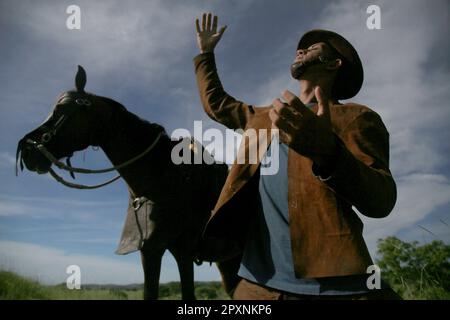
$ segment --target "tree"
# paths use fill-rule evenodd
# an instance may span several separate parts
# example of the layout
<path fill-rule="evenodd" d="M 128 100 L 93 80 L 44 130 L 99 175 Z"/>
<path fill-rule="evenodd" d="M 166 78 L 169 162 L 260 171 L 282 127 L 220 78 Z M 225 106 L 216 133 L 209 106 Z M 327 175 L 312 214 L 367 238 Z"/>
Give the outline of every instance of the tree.
<path fill-rule="evenodd" d="M 201 299 L 210 300 L 217 299 L 218 297 L 217 291 L 212 287 L 210 286 L 202 286 L 198 288 L 197 287 L 195 291 L 197 298 Z"/>
<path fill-rule="evenodd" d="M 380 259 L 376 261 L 382 271 L 381 273 L 384 280 L 390 284 L 394 290 L 407 299 L 450 299 L 450 245 L 446 245 L 441 241 L 435 241 L 420 246 L 418 242 L 415 241 L 411 243 L 404 242 L 395 237 L 389 237 L 378 241 L 378 252 Z"/>

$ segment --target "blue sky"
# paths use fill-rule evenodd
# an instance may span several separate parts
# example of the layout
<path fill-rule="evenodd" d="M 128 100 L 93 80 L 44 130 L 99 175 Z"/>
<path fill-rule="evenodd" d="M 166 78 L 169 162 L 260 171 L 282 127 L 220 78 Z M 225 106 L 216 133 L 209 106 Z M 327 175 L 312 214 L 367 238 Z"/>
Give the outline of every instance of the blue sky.
<path fill-rule="evenodd" d="M 88 76 L 86 90 L 115 99 L 143 118 L 162 124 L 170 134 L 176 128 L 192 129 L 194 120 L 203 120 L 203 128 L 224 128 L 207 119 L 200 105 L 194 76 L 192 59 L 198 52 L 195 39 L 194 19 L 206 10 L 219 15 L 219 24 L 229 25 L 216 51 L 218 68 L 225 88 L 234 97 L 255 105 L 268 104 L 285 89 L 298 93 L 298 86 L 288 73 L 299 36 L 311 28 L 325 28 L 339 32 L 352 42 L 359 52 L 365 68 L 365 82 L 359 94 L 351 100 L 371 107 L 381 115 L 390 133 L 391 141 L 391 168 L 398 185 L 398 202 L 391 216 L 382 220 L 365 219 L 365 237 L 371 252 L 375 256 L 377 239 L 394 234 L 404 240 L 425 242 L 437 239 L 450 243 L 450 164 L 448 159 L 450 135 L 448 127 L 450 117 L 449 58 L 449 3 L 445 1 L 261 1 L 131 1 L 22 1 L 2 0 L 0 4 L 0 94 L 0 267 L 18 272 L 46 283 L 64 282 L 66 278 L 65 269 L 70 264 L 80 264 L 83 283 L 127 283 L 143 281 L 139 255 L 115 256 L 114 251 L 119 239 L 127 205 L 127 189 L 122 181 L 96 191 L 70 190 L 56 183 L 50 177 L 24 171 L 17 179 L 14 175 L 14 158 L 16 143 L 24 134 L 39 125 L 47 115 L 60 92 L 72 89 L 77 64 L 84 65 Z M 109 164 L 102 152 L 90 150 L 74 155 L 73 165 L 92 168 L 104 167 Z M 72 4 L 79 5 L 82 13 L 81 30 L 67 30 L 65 9 Z M 381 7 L 381 30 L 368 30 L 366 9 L 371 3 Z M 162 282 L 179 280 L 174 259 L 167 253 L 164 258 L 161 278 Z M 215 266 L 204 265 L 196 268 L 196 280 L 219 280 Z M 99 182 L 103 178 L 78 177 L 78 182 L 90 183 Z"/>

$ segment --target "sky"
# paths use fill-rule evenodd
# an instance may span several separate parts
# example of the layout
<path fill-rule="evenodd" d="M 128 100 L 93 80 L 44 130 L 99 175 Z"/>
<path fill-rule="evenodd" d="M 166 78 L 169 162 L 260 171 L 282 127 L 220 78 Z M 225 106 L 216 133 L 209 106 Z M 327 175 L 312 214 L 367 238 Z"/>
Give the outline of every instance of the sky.
<path fill-rule="evenodd" d="M 83 65 L 87 72 L 86 90 L 116 100 L 141 117 L 164 126 L 169 134 L 180 127 L 193 131 L 193 121 L 202 120 L 204 128 L 225 129 L 205 116 L 198 96 L 192 60 L 197 54 L 194 19 L 204 12 L 211 11 L 219 16 L 219 24 L 228 26 L 216 50 L 217 67 L 226 91 L 238 99 L 254 105 L 268 104 L 284 90 L 299 91 L 298 84 L 290 76 L 289 70 L 299 38 L 306 31 L 316 28 L 333 30 L 343 35 L 357 48 L 364 66 L 365 78 L 362 89 L 351 101 L 369 106 L 380 114 L 390 134 L 390 165 L 398 190 L 398 201 L 390 216 L 381 220 L 362 217 L 365 225 L 364 235 L 371 254 L 375 258 L 377 239 L 395 235 L 405 241 L 429 242 L 435 239 L 450 243 L 450 132 L 448 128 L 450 118 L 449 21 L 449 2 L 436 0 L 368 1 L 276 1 L 265 0 L 129 1 L 22 1 L 0 0 L 0 269 L 11 270 L 48 284 L 65 282 L 67 265 L 80 265 L 83 283 L 108 283 L 123 284 L 144 282 L 138 253 L 121 256 L 114 255 L 125 217 L 128 197 L 126 185 L 121 181 L 101 189 L 86 191 L 65 188 L 47 176 L 25 171 L 16 177 L 14 173 L 14 158 L 17 141 L 45 119 L 60 92 L 72 89 L 77 65 Z M 103 152 L 89 149 L 74 155 L 72 164 L 95 169 L 110 165 Z M 161 282 L 179 281 L 175 260 L 167 252 L 163 259 Z M 68 30 L 66 8 L 73 3 L 81 7 L 81 30 Z M 196 281 L 220 280 L 216 266 L 205 264 L 195 269 Z M 369 30 L 366 25 L 368 5 L 379 5 L 381 14 L 381 29 Z M 77 177 L 78 183 L 98 183 L 111 176 L 105 175 L 100 177 Z M 215 154 L 219 161 L 231 149 Z"/>

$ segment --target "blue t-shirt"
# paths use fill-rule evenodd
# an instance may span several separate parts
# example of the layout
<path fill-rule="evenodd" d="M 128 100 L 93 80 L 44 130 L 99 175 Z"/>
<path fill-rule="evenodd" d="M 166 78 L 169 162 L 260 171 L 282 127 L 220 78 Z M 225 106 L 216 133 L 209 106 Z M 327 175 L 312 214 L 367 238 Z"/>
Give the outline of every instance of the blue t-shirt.
<path fill-rule="evenodd" d="M 291 245 L 288 210 L 288 145 L 279 144 L 279 172 L 274 175 L 260 175 L 259 190 L 262 210 L 256 214 L 255 221 L 250 225 L 249 235 L 244 252 L 238 275 L 248 280 L 279 290 L 296 294 L 315 295 L 344 295 L 364 293 L 369 291 L 366 284 L 369 274 L 350 276 L 319 278 L 305 278 L 299 279 L 295 277 Z M 265 156 L 270 156 L 270 147 Z M 277 139 L 271 143 L 279 143 Z M 264 158 L 261 165 L 265 163 Z"/>

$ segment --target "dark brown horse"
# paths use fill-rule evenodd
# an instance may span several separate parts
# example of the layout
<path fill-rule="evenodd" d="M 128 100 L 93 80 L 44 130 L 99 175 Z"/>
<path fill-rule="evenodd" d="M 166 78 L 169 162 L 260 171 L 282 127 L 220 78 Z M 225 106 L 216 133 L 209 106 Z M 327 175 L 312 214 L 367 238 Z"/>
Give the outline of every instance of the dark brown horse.
<path fill-rule="evenodd" d="M 157 299 L 161 260 L 166 248 L 172 253 L 176 260 L 180 274 L 182 294 L 182 299 L 195 299 L 194 288 L 193 262 L 198 258 L 201 234 L 227 175 L 227 166 L 223 164 L 189 164 L 175 165 L 170 157 L 174 145 L 180 143 L 187 144 L 183 152 L 204 152 L 203 147 L 189 140 L 171 141 L 161 126 L 141 119 L 128 111 L 120 104 L 110 99 L 85 92 L 86 73 L 80 66 L 76 78 L 76 90 L 65 92 L 60 95 L 52 112 L 45 122 L 37 128 L 24 136 L 19 142 L 17 154 L 22 170 L 24 162 L 27 169 L 41 173 L 50 172 L 55 179 L 68 186 L 78 188 L 92 188 L 102 186 L 85 186 L 68 182 L 58 176 L 52 168 L 52 164 L 70 172 L 93 173 L 117 170 L 128 186 L 130 195 L 130 203 L 121 241 L 117 253 L 123 254 L 140 249 L 145 279 L 144 288 L 144 299 Z M 105 170 L 89 170 L 72 167 L 69 160 L 66 165 L 57 159 L 65 158 L 69 159 L 75 151 L 83 150 L 89 146 L 98 146 L 103 150 L 114 166 Z"/>

